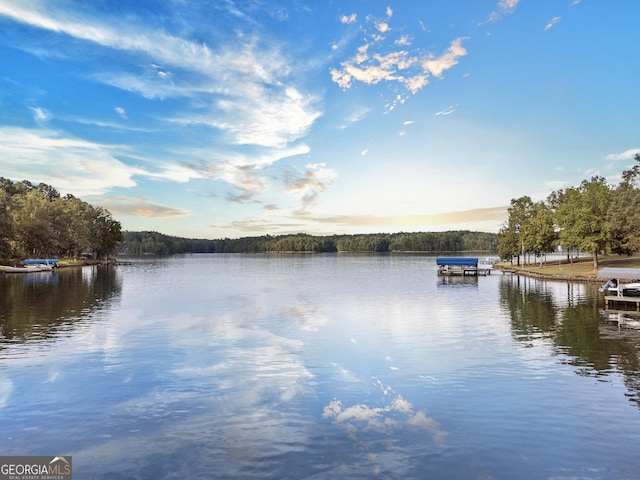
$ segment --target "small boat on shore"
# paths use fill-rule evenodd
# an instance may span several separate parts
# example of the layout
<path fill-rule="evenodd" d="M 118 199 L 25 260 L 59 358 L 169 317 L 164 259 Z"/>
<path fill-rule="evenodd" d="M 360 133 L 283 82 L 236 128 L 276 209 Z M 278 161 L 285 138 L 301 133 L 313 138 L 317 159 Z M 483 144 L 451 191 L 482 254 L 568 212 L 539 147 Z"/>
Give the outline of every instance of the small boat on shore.
<path fill-rule="evenodd" d="M 55 258 L 49 259 L 45 258 L 43 259 L 26 259 L 22 261 L 22 264 L 28 267 L 33 266 L 40 268 L 42 270 L 52 270 L 58 267 L 59 260 Z"/>
<path fill-rule="evenodd" d="M 44 269 L 38 266 L 34 265 L 33 266 L 29 265 L 28 266 L 22 267 L 9 267 L 2 270 L 6 273 L 29 273 L 45 271 Z M 47 269 L 47 271 L 51 271 L 51 269 Z"/>
<path fill-rule="evenodd" d="M 22 261 L 23 266 L 17 266 L 5 268 L 2 270 L 7 273 L 28 273 L 44 271 L 52 271 L 58 267 L 59 261 L 58 259 L 26 259 Z"/>

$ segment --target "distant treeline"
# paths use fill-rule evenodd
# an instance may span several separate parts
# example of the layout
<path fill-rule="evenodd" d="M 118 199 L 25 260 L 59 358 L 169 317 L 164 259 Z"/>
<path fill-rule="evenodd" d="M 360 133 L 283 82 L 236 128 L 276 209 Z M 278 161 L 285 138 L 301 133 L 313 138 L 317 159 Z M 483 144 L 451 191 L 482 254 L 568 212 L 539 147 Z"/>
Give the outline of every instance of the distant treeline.
<path fill-rule="evenodd" d="M 124 231 L 123 240 L 118 249 L 119 254 L 139 255 L 144 254 L 156 254 L 161 255 L 187 253 L 255 253 L 278 252 L 457 252 L 497 252 L 497 234 L 483 232 L 459 231 L 377 234 L 315 236 L 304 234 L 250 237 L 211 240 L 182 238 L 149 231 L 139 232 Z"/>

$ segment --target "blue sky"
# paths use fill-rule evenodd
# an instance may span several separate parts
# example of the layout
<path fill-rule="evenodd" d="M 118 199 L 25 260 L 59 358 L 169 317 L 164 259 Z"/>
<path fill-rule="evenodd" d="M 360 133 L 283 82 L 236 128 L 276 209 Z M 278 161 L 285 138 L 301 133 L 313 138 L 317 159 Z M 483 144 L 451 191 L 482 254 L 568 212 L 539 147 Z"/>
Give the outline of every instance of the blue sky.
<path fill-rule="evenodd" d="M 557 188 L 576 185 L 598 173 L 614 184 L 640 151 L 640 117 L 638 28 L 640 3 L 635 0 L 436 0 L 425 1 L 175 0 L 0 0 L 0 177 L 44 183 L 110 210 L 125 230 L 152 230 L 185 237 L 212 238 L 303 232 L 313 234 L 430 231 L 465 229 L 498 232 L 511 199 L 526 195 L 540 201 Z"/>

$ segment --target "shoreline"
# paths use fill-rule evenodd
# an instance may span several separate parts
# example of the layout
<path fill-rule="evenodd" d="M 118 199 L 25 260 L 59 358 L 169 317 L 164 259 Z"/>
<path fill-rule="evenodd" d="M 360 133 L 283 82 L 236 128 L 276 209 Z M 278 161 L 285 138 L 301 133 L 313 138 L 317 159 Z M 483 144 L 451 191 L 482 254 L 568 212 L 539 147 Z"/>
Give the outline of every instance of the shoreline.
<path fill-rule="evenodd" d="M 634 268 L 640 268 L 640 256 L 632 256 L 606 255 L 599 258 L 598 269 L 593 268 L 593 257 L 582 257 L 570 263 L 565 260 L 560 261 L 556 260 L 544 263 L 542 266 L 538 265 L 524 265 L 518 266 L 502 262 L 494 265 L 494 269 L 500 271 L 504 274 L 512 274 L 550 280 L 581 282 L 589 283 L 606 282 L 611 278 L 598 276 L 598 270 L 605 267 Z"/>
<path fill-rule="evenodd" d="M 600 277 L 596 275 L 581 275 L 559 274 L 546 273 L 537 271 L 532 271 L 522 267 L 510 268 L 495 265 L 494 269 L 505 274 L 520 275 L 538 279 L 576 282 L 593 283 L 606 282 L 610 278 Z"/>

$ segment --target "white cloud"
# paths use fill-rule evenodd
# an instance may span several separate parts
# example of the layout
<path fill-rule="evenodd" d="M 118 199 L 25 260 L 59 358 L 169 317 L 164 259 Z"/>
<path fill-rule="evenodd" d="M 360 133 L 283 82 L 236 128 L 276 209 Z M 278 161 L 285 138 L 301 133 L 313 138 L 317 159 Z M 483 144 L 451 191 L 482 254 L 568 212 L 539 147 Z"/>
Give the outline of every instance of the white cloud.
<path fill-rule="evenodd" d="M 126 197 L 122 196 L 109 196 L 100 198 L 90 197 L 86 201 L 93 201 L 107 209 L 114 215 L 133 216 L 157 218 L 170 218 L 183 217 L 191 214 L 188 210 L 157 204 L 149 201 L 147 196 Z"/>
<path fill-rule="evenodd" d="M 616 161 L 633 159 L 636 155 L 640 155 L 640 148 L 636 148 L 628 150 L 621 153 L 608 154 L 606 157 L 606 160 L 611 161 Z"/>
<path fill-rule="evenodd" d="M 394 44 L 401 46 L 410 46 L 411 44 L 411 37 L 407 35 L 404 35 L 399 38 L 400 39 L 395 40 Z"/>
<path fill-rule="evenodd" d="M 40 107 L 29 107 L 29 108 L 33 113 L 33 117 L 36 122 L 36 123 L 41 124 L 50 120 L 52 117 L 51 113 L 44 109 Z"/>
<path fill-rule="evenodd" d="M 296 177 L 290 174 L 287 182 L 286 191 L 295 195 L 301 198 L 305 208 L 315 201 L 318 195 L 333 184 L 337 176 L 335 171 L 327 167 L 325 163 L 306 164 L 306 171 L 304 175 Z"/>
<path fill-rule="evenodd" d="M 500 19 L 501 17 L 512 14 L 515 10 L 520 0 L 499 0 L 497 7 L 490 15 L 487 22 L 494 22 Z"/>
<path fill-rule="evenodd" d="M 354 12 L 354 14 L 348 15 L 342 15 L 340 18 L 340 22 L 344 24 L 351 24 L 356 22 L 357 20 L 357 16 Z"/>
<path fill-rule="evenodd" d="M 260 49 L 253 38 L 240 38 L 235 48 L 215 51 L 204 43 L 193 42 L 156 30 L 139 30 L 123 25 L 116 27 L 85 19 L 75 18 L 72 14 L 56 10 L 43 13 L 44 8 L 40 2 L 18 5 L 0 1 L 0 14 L 31 26 L 64 34 L 125 53 L 148 58 L 148 66 L 136 72 L 123 73 L 114 71 L 94 73 L 90 78 L 124 90 L 138 93 L 148 98 L 183 97 L 197 99 L 199 104 L 209 104 L 208 113 L 198 123 L 208 124 L 227 133 L 232 144 L 251 144 L 283 148 L 286 144 L 307 134 L 310 127 L 322 113 L 315 108 L 316 98 L 300 91 L 292 82 L 289 76 L 293 70 L 282 55 L 275 49 Z M 179 83 L 168 68 L 176 68 L 187 72 L 188 83 Z"/>
<path fill-rule="evenodd" d="M 349 89 L 356 82 L 374 85 L 383 82 L 396 82 L 403 85 L 411 94 L 415 94 L 429 83 L 429 76 L 441 78 L 444 72 L 456 65 L 461 57 L 468 54 L 462 43 L 466 37 L 461 37 L 452 41 L 450 45 L 445 52 L 438 56 L 431 54 L 425 55 L 418 51 L 414 52 L 405 49 L 388 52 L 371 52 L 373 43 L 366 43 L 360 46 L 354 56 L 350 59 L 341 63 L 341 68 L 334 68 L 330 70 L 332 81 L 344 89 Z M 391 108 L 404 100 L 401 95 L 396 102 L 392 103 Z M 382 29 L 378 23 L 378 29 Z"/>
<path fill-rule="evenodd" d="M 303 95 L 294 88 L 286 88 L 277 92 L 269 93 L 256 83 L 244 96 L 218 101 L 217 108 L 226 114 L 221 121 L 212 115 L 211 124 L 231 135 L 231 141 L 236 144 L 249 144 L 279 148 L 283 148 L 289 143 L 305 136 L 313 123 L 322 114 L 313 108 L 316 98 Z"/>
<path fill-rule="evenodd" d="M 236 192 L 227 194 L 226 198 L 231 201 L 242 203 L 256 202 L 255 198 L 264 191 L 270 178 L 264 170 L 282 159 L 300 155 L 307 155 L 310 151 L 310 147 L 302 142 L 282 149 L 264 149 L 262 153 L 255 153 L 250 156 L 226 150 L 212 152 L 208 150 L 194 151 L 185 154 L 199 158 L 223 158 L 223 160 L 206 160 L 183 165 L 175 168 L 180 169 L 172 173 L 176 176 L 182 171 L 186 179 L 195 178 L 207 178 L 224 182 L 234 188 Z M 291 175 L 285 180 L 291 184 Z M 166 166 L 165 172 L 169 171 L 170 166 Z"/>
<path fill-rule="evenodd" d="M 127 166 L 116 158 L 116 153 L 130 155 L 126 148 L 107 146 L 78 147 L 57 153 L 68 166 L 65 172 L 53 173 L 54 166 L 44 167 L 50 182 L 77 195 L 100 194 L 114 187 L 132 187 L 136 185 L 135 175 L 184 183 L 194 178 L 209 178 L 229 183 L 237 192 L 226 195 L 229 200 L 249 202 L 264 191 L 271 180 L 262 169 L 287 156 L 308 153 L 309 147 L 295 142 L 308 134 L 313 124 L 322 114 L 318 97 L 299 88 L 295 78 L 301 69 L 292 67 L 287 52 L 280 51 L 277 45 L 249 35 L 239 36 L 219 48 L 172 35 L 163 30 L 154 30 L 125 22 L 113 23 L 64 11 L 59 4 L 48 4 L 39 0 L 17 4 L 0 0 L 0 14 L 33 27 L 70 36 L 93 47 L 97 45 L 116 51 L 126 68 L 118 69 L 114 66 L 85 74 L 89 79 L 152 99 L 186 99 L 189 106 L 158 120 L 185 125 L 200 125 L 209 127 L 224 160 L 209 161 L 213 156 L 211 152 L 199 152 L 200 166 L 187 161 L 174 165 L 158 164 L 142 159 L 145 169 Z M 309 171 L 305 189 L 298 190 L 304 201 L 311 201 L 331 183 L 326 169 L 327 178 L 320 178 L 321 171 Z M 254 157 L 231 153 L 238 146 L 258 147 Z M 26 162 L 21 168 L 14 171 L 17 178 L 34 178 Z M 49 115 L 44 109 L 32 109 L 36 118 L 43 122 Z M 124 127 L 85 119 L 83 123 L 121 129 Z M 127 110 L 119 105 L 113 108 L 120 118 L 127 119 Z M 342 23 L 356 23 L 357 15 L 341 16 Z M 97 155 L 88 155 L 80 150 L 95 147 Z M 183 152 L 178 158 L 193 158 L 193 152 Z M 62 138 L 66 134 L 53 132 L 53 136 Z M 104 168 L 107 174 L 96 174 Z M 136 130 L 134 124 L 126 129 Z M 1 148 L 9 148 L 6 142 Z"/>
<path fill-rule="evenodd" d="M 0 127 L 0 166 L 5 176 L 14 179 L 28 179 L 55 185 L 64 191 L 78 195 L 102 193 L 113 186 L 132 187 L 136 185 L 131 177 L 140 171 L 125 165 L 113 157 L 114 148 L 64 136 L 52 130 L 29 130 L 15 127 Z M 33 178 L 37 167 L 39 178 Z"/>
<path fill-rule="evenodd" d="M 46 129 L 30 130 L 17 127 L 0 127 L 0 169 L 5 177 L 17 180 L 28 179 L 35 182 L 41 182 L 56 186 L 61 191 L 79 196 L 100 195 L 114 187 L 123 187 L 127 188 L 137 186 L 134 176 L 142 176 L 167 179 L 173 181 L 185 181 L 190 178 L 196 178 L 198 174 L 183 167 L 172 165 L 155 165 L 154 170 L 126 165 L 115 157 L 128 153 L 127 149 L 121 146 L 100 144 L 71 137 L 57 131 Z"/>
<path fill-rule="evenodd" d="M 449 107 L 443 110 L 439 111 L 434 114 L 436 116 L 449 115 L 455 112 L 455 107 L 453 106 L 449 106 Z"/>
<path fill-rule="evenodd" d="M 389 31 L 390 29 L 390 27 L 388 23 L 384 22 L 380 22 L 375 25 L 379 32 L 380 31 L 381 33 L 385 33 Z"/>
<path fill-rule="evenodd" d="M 427 72 L 437 77 L 441 77 L 444 71 L 448 70 L 457 64 L 460 57 L 467 55 L 466 49 L 462 45 L 462 43 L 467 37 L 461 37 L 452 41 L 448 49 L 441 56 L 437 57 L 432 56 L 428 59 L 423 61 L 422 65 L 425 72 Z"/>
<path fill-rule="evenodd" d="M 546 25 L 544 29 L 546 31 L 548 31 L 549 30 L 561 20 L 561 17 L 557 16 L 555 17 L 553 17 Z"/>
<path fill-rule="evenodd" d="M 400 430 L 415 428 L 422 430 L 430 434 L 433 440 L 439 444 L 443 442 L 447 436 L 447 432 L 443 431 L 437 422 L 426 415 L 424 411 L 413 412 L 413 405 L 401 396 L 399 395 L 383 407 L 370 407 L 365 404 L 358 404 L 346 407 L 338 400 L 333 400 L 323 409 L 323 418 L 332 420 L 335 424 L 343 426 L 350 436 L 355 440 L 359 431 L 373 431 L 384 434 L 390 435 Z"/>

